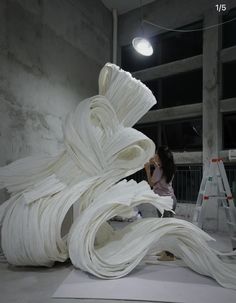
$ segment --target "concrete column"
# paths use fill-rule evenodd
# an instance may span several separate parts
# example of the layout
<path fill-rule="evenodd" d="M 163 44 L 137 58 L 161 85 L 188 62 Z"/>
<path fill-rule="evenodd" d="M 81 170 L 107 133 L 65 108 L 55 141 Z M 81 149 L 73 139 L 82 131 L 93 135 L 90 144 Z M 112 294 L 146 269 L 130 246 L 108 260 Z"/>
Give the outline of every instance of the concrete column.
<path fill-rule="evenodd" d="M 222 140 L 221 141 L 222 133 L 222 124 L 220 110 L 220 98 L 221 82 L 220 63 L 219 59 L 221 40 L 221 27 L 216 27 L 209 29 L 205 29 L 203 35 L 203 164 L 204 166 L 208 165 L 210 159 L 214 157 L 218 157 L 219 150 L 221 150 Z M 220 23 L 220 15 L 212 9 L 206 12 L 204 19 L 204 28 Z"/>
<path fill-rule="evenodd" d="M 222 126 L 220 108 L 220 97 L 221 83 L 220 78 L 221 78 L 219 57 L 221 41 L 221 27 L 216 27 L 209 29 L 206 28 L 220 22 L 220 15 L 213 10 L 210 10 L 205 13 L 204 18 L 203 48 L 203 111 L 202 115 L 203 119 L 203 170 L 207 167 L 211 158 L 218 157 L 221 149 Z M 219 225 L 219 216 L 217 199 L 211 199 L 207 202 L 204 202 L 204 219 L 203 229 L 210 230 L 217 230 Z"/>

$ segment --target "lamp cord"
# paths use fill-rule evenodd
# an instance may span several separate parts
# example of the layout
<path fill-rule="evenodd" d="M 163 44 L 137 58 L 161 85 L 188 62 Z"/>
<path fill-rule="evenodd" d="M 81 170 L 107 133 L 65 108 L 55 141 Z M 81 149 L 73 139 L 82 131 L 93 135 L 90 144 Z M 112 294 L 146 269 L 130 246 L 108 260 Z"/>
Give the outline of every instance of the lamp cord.
<path fill-rule="evenodd" d="M 236 16 L 235 18 L 233 18 L 227 21 L 217 24 L 216 24 L 209 26 L 197 29 L 187 30 L 174 29 L 162 26 L 151 22 L 147 20 L 142 19 L 142 23 L 146 23 L 165 30 L 167 31 L 180 32 L 195 32 L 199 31 L 206 30 L 221 26 L 224 24 L 231 22 L 235 20 L 236 20 Z"/>

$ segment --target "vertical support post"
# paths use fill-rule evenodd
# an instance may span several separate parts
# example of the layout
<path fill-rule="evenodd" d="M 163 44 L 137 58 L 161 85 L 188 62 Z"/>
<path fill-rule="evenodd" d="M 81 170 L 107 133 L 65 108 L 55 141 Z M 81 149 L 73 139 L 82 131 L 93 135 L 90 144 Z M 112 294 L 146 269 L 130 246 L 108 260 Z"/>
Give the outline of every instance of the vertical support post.
<path fill-rule="evenodd" d="M 2 1 L 0 1 L 0 52 L 5 54 L 7 51 L 7 5 L 6 0 Z"/>
<path fill-rule="evenodd" d="M 114 64 L 117 64 L 117 39 L 118 23 L 117 10 L 115 9 L 112 10 L 113 18 L 113 56 L 112 60 Z"/>
<path fill-rule="evenodd" d="M 209 163 L 210 159 L 215 157 L 218 158 L 222 145 L 222 120 L 220 110 L 221 74 L 219 57 L 221 46 L 221 26 L 205 29 L 203 35 L 203 161 L 204 169 Z M 221 15 L 212 9 L 205 13 L 204 18 L 204 28 L 221 23 Z"/>
<path fill-rule="evenodd" d="M 203 49 L 203 111 L 202 115 L 203 119 L 203 169 L 206 170 L 212 158 L 218 158 L 222 143 L 222 120 L 220 110 L 220 101 L 221 81 L 220 62 L 219 58 L 221 45 L 221 26 L 206 29 L 210 26 L 221 23 L 221 16 L 214 8 L 208 10 L 204 15 Z M 217 209 L 215 206 L 215 201 L 210 200 L 207 204 L 207 206 L 204 211 L 205 222 L 205 226 L 207 229 L 214 230 L 217 228 Z"/>

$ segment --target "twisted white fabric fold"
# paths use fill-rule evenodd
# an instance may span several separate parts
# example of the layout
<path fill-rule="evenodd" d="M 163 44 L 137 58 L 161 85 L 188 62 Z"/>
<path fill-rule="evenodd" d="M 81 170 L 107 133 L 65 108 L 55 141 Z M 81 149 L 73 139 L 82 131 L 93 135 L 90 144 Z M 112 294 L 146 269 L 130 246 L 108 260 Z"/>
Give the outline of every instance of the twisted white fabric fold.
<path fill-rule="evenodd" d="M 64 149 L 55 157 L 36 156 L 18 160 L 7 166 L 0 169 L 0 188 L 6 187 L 11 194 L 10 199 L 0 206 L 0 221 L 2 225 L 2 248 L 9 263 L 16 265 L 29 265 L 52 266 L 55 261 L 65 261 L 69 256 L 74 266 L 103 278 L 118 278 L 126 275 L 151 251 L 157 249 L 169 250 L 180 256 L 189 267 L 198 272 L 212 277 L 222 285 L 226 287 L 236 288 L 235 265 L 226 263 L 219 257 L 220 253 L 209 248 L 207 241 L 212 240 L 208 235 L 188 222 L 175 219 L 152 218 L 139 220 L 118 231 L 115 230 L 106 222 L 115 215 L 129 216 L 133 208 L 142 203 L 151 203 L 162 212 L 171 208 L 172 202 L 171 197 L 161 197 L 153 193 L 145 181 L 138 184 L 132 180 L 127 182 L 124 178 L 141 169 L 146 161 L 154 154 L 155 146 L 151 140 L 131 127 L 157 102 L 150 90 L 143 84 L 115 65 L 108 62 L 101 71 L 99 78 L 99 95 L 83 100 L 67 118 L 64 125 Z M 79 212 L 71 227 L 68 235 L 62 236 L 61 229 L 64 218 L 73 204 Z"/>

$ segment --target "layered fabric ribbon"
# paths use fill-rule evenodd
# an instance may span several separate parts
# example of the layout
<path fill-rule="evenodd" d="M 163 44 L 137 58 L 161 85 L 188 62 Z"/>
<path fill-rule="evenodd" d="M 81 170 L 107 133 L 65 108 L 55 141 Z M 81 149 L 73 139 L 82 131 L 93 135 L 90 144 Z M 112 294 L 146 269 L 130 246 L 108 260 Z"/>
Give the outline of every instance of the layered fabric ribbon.
<path fill-rule="evenodd" d="M 108 279 L 118 278 L 126 275 L 142 261 L 150 252 L 164 250 L 170 251 L 177 255 L 192 269 L 199 273 L 213 278 L 224 287 L 236 288 L 236 265 L 225 262 L 220 253 L 210 248 L 207 242 L 214 239 L 200 229 L 188 222 L 172 218 L 153 218 L 139 219 L 120 230 L 114 230 L 108 222 L 113 217 L 117 215 L 128 217 L 132 215 L 134 207 L 147 203 L 154 205 L 161 212 L 171 209 L 172 201 L 171 197 L 161 197 L 153 193 L 146 181 L 137 183 L 133 180 L 127 181 L 126 177 L 141 169 L 155 151 L 155 144 L 143 134 L 131 127 L 156 103 L 154 96 L 146 86 L 115 65 L 108 63 L 101 70 L 99 78 L 99 95 L 87 99 L 79 103 L 75 111 L 68 116 L 64 124 L 64 149 L 54 156 L 37 156 L 20 159 L 0 169 L 0 188 L 6 187 L 11 194 L 10 199 L 0 206 L 0 214 L 2 249 L 9 263 L 15 265 L 52 266 L 56 260 L 62 262 L 70 258 L 74 266 L 101 278 Z M 73 205 L 74 220 L 67 235 L 62 235 L 62 223 Z"/>

